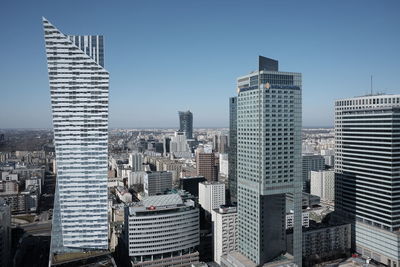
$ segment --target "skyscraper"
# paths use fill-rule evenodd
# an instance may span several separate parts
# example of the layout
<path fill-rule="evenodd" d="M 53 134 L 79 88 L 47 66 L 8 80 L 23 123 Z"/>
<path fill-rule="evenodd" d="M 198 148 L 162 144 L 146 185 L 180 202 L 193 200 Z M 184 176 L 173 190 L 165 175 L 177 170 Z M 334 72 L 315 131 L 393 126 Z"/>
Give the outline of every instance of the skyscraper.
<path fill-rule="evenodd" d="M 301 204 L 302 188 L 301 163 L 301 74 L 297 73 L 278 71 L 278 61 L 259 56 L 259 70 L 238 78 L 237 83 L 238 88 L 237 105 L 237 190 L 238 206 L 239 252 L 257 265 L 261 265 L 274 259 L 285 253 L 286 249 L 285 214 L 285 194 L 293 192 L 294 200 L 294 262 L 300 267 L 302 262 Z"/>
<path fill-rule="evenodd" d="M 335 210 L 342 219 L 348 220 L 353 224 L 355 231 L 354 240 L 356 252 L 365 257 L 369 257 L 388 266 L 400 266 L 400 260 L 400 189 L 399 185 L 400 177 L 399 167 L 400 163 L 399 151 L 400 131 L 400 95 L 370 95 L 368 96 L 337 100 L 335 106 Z"/>
<path fill-rule="evenodd" d="M 228 184 L 230 195 L 231 202 L 236 202 L 237 196 L 237 97 L 231 97 L 229 100 L 229 140 L 228 163 L 228 169 L 229 167 L 228 176 Z"/>
<path fill-rule="evenodd" d="M 44 31 L 52 107 L 55 149 L 57 164 L 57 176 L 51 244 L 51 255 L 86 250 L 102 250 L 108 248 L 107 190 L 108 143 L 108 96 L 109 74 L 104 68 L 103 36 L 68 36 L 63 34 L 47 20 L 43 18 Z"/>
<path fill-rule="evenodd" d="M 178 112 L 179 116 L 180 127 L 179 131 L 181 132 L 185 132 L 186 136 L 186 139 L 193 139 L 193 115 L 189 110 L 187 111 L 180 111 Z"/>

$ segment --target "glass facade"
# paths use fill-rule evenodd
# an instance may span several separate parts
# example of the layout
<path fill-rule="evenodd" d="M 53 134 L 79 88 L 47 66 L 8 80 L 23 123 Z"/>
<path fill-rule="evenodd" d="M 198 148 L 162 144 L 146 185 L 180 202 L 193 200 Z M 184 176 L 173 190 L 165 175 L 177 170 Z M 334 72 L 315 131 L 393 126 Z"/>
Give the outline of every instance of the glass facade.
<path fill-rule="evenodd" d="M 238 79 L 237 114 L 237 188 L 239 231 L 239 251 L 255 263 L 261 265 L 274 259 L 286 250 L 285 213 L 285 195 L 291 192 L 294 196 L 294 258 L 297 265 L 301 266 L 302 257 L 301 228 L 301 204 L 302 186 L 301 163 L 301 74 L 295 73 L 261 70 L 239 78 Z"/>
<path fill-rule="evenodd" d="M 231 97 L 229 100 L 229 109 L 230 107 L 229 116 L 229 144 L 228 163 L 229 161 L 228 168 L 228 178 L 229 176 L 228 182 L 230 194 L 231 202 L 233 203 L 237 202 L 237 162 L 237 97 Z"/>
<path fill-rule="evenodd" d="M 193 114 L 189 111 L 180 111 L 179 113 L 178 111 L 179 117 L 180 127 L 179 131 L 181 132 L 185 132 L 186 136 L 186 139 L 193 139 Z"/>

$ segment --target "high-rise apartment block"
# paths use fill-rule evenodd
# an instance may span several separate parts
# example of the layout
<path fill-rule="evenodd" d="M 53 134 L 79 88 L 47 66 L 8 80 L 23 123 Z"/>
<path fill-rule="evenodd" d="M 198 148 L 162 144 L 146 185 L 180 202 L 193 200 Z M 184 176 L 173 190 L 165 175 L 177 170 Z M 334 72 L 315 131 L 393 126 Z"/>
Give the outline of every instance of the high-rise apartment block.
<path fill-rule="evenodd" d="M 334 170 L 326 170 L 324 171 L 311 171 L 311 180 L 310 184 L 311 192 L 309 192 L 313 195 L 319 196 L 322 201 L 327 201 L 331 202 L 334 201 L 335 193 L 335 177 Z"/>
<path fill-rule="evenodd" d="M 145 174 L 143 183 L 144 188 L 144 192 L 146 196 L 152 196 L 156 195 L 163 194 L 168 190 L 172 189 L 172 173 L 167 171 L 162 171 L 150 172 L 150 171 Z"/>
<path fill-rule="evenodd" d="M 212 210 L 219 208 L 221 205 L 225 205 L 225 184 L 220 182 L 210 182 L 206 181 L 206 182 L 199 183 L 199 203 L 202 207 L 206 211 L 211 214 Z"/>
<path fill-rule="evenodd" d="M 142 171 L 144 170 L 143 161 L 143 154 L 142 154 L 138 152 L 132 152 L 129 156 L 129 165 L 131 168 L 131 169 L 133 172 Z"/>
<path fill-rule="evenodd" d="M 237 251 L 237 207 L 221 206 L 220 208 L 213 210 L 212 215 L 213 219 L 213 234 L 214 258 L 214 262 L 221 264 L 221 256 L 226 255 L 231 252 Z"/>
<path fill-rule="evenodd" d="M 400 186 L 400 174 L 399 170 L 400 162 L 399 152 L 400 132 L 400 95 L 369 95 L 367 96 L 336 100 L 335 105 L 335 147 L 335 210 L 342 219 L 347 219 L 353 224 L 355 231 L 354 235 L 355 251 L 365 257 L 369 257 L 388 266 L 400 266 Z"/>
<path fill-rule="evenodd" d="M 216 165 L 216 161 L 215 154 L 213 153 L 207 153 L 199 151 L 196 154 L 196 161 L 197 175 L 200 176 L 204 176 L 207 180 L 208 181 L 217 181 L 218 179 L 218 166 Z"/>
<path fill-rule="evenodd" d="M 231 97 L 229 100 L 229 141 L 228 164 L 228 178 L 229 176 L 228 182 L 231 202 L 236 202 L 237 196 L 237 97 Z"/>
<path fill-rule="evenodd" d="M 124 223 L 124 233 L 123 238 L 133 267 L 156 266 L 190 266 L 199 261 L 199 254 L 196 249 L 199 244 L 199 211 L 192 200 L 183 201 L 181 197 L 177 194 L 166 194 L 168 195 L 153 196 L 144 198 L 141 202 L 131 203 L 131 205 L 125 208 Z"/>
<path fill-rule="evenodd" d="M 301 91 L 302 85 L 300 73 L 278 71 L 278 61 L 263 57 L 259 57 L 259 70 L 237 79 L 237 178 L 238 228 L 238 242 L 240 254 L 257 265 L 262 265 L 279 257 L 286 251 L 285 210 L 285 194 L 293 193 L 294 205 L 294 262 L 301 267 L 302 260 L 302 214 L 301 199 L 302 195 L 301 158 Z"/>
<path fill-rule="evenodd" d="M 187 111 L 180 111 L 178 112 L 179 116 L 179 124 L 180 126 L 179 131 L 181 132 L 185 132 L 186 138 L 187 139 L 193 139 L 193 114 L 189 110 Z"/>
<path fill-rule="evenodd" d="M 108 151 L 108 100 L 109 74 L 104 67 L 103 36 L 68 36 L 63 34 L 47 20 L 43 18 L 44 31 L 53 118 L 54 140 L 57 164 L 57 182 L 56 186 L 51 244 L 51 254 L 96 249 L 108 249 L 107 185 Z"/>

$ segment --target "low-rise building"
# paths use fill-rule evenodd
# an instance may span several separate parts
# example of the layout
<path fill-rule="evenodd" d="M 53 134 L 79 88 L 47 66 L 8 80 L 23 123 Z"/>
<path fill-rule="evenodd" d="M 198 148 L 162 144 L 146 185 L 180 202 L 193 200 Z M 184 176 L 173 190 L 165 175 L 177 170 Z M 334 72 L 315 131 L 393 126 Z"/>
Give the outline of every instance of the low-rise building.
<path fill-rule="evenodd" d="M 132 203 L 125 208 L 124 217 L 124 232 L 123 236 L 132 266 L 138 267 L 163 266 L 189 266 L 193 263 L 198 263 L 199 257 L 197 250 L 199 243 L 199 211 L 194 201 L 190 200 L 183 201 L 181 197 L 177 194 L 162 195 L 146 197 L 141 201 L 136 203 Z"/>

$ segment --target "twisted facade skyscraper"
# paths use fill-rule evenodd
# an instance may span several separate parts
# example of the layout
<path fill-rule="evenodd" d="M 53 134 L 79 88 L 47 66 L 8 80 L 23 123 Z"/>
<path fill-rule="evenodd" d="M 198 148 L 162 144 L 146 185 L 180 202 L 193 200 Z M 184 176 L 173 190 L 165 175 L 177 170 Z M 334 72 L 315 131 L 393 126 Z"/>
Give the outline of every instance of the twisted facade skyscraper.
<path fill-rule="evenodd" d="M 104 69 L 103 36 L 68 36 L 63 34 L 47 20 L 43 18 L 52 110 L 57 169 L 57 176 L 51 244 L 51 254 L 58 254 L 77 251 L 104 249 L 108 248 L 107 186 L 108 128 L 108 97 L 109 73 Z"/>

